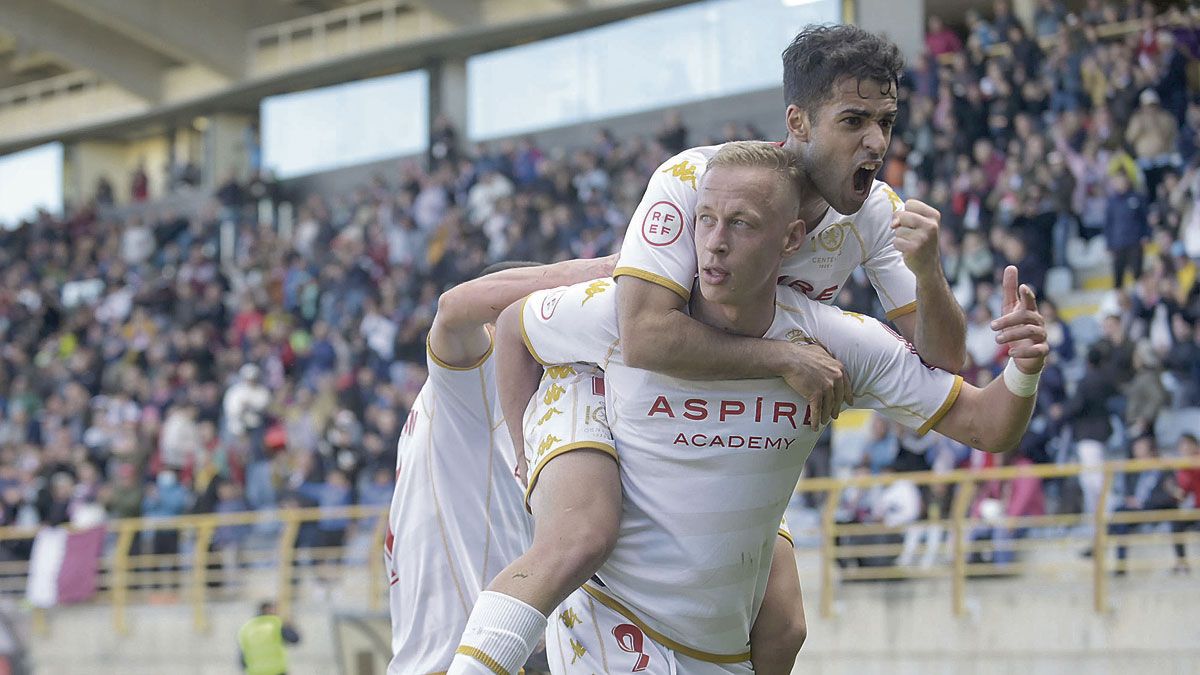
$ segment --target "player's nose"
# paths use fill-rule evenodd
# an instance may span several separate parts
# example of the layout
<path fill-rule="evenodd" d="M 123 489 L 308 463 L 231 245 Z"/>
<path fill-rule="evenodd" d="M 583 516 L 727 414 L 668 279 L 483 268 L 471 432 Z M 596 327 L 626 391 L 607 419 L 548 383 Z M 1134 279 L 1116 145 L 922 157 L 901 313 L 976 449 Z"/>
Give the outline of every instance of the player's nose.
<path fill-rule="evenodd" d="M 874 158 L 881 158 L 886 150 L 887 143 L 887 139 L 882 129 L 877 125 L 869 125 L 868 129 L 863 138 L 863 146 Z"/>

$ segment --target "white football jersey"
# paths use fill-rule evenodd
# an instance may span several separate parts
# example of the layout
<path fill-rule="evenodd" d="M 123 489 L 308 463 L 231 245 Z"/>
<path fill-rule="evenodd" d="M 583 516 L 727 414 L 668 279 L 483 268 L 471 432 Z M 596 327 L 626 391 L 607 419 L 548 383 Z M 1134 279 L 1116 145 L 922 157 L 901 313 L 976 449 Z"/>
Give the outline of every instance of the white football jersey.
<path fill-rule="evenodd" d="M 499 407 L 492 349 L 472 368 L 456 368 L 443 363 L 430 351 L 427 358 L 429 375 L 402 429 L 398 447 L 398 478 L 390 510 L 385 559 L 389 575 L 393 658 L 387 671 L 391 675 L 443 672 L 448 669 L 477 596 L 501 570 L 524 551 L 530 542 L 530 525 L 522 507 L 522 490 L 514 476 L 515 453 Z"/>
<path fill-rule="evenodd" d="M 887 184 L 877 180 L 860 211 L 848 216 L 829 208 L 822 220 L 809 232 L 801 249 L 783 262 L 780 281 L 819 302 L 831 304 L 854 269 L 861 265 L 879 298 L 889 320 L 916 310 L 916 279 L 893 244 L 893 233 L 890 226 L 894 213 L 903 209 L 903 202 Z M 629 223 L 614 276 L 635 276 L 661 285 L 688 299 L 697 268 L 693 233 L 698 186 L 708 161 L 722 145 L 691 148 L 669 159 L 652 176 L 642 200 Z"/>
<path fill-rule="evenodd" d="M 745 660 L 750 629 L 765 591 L 776 529 L 819 432 L 804 425 L 810 413 L 806 403 L 779 378 L 712 382 L 687 381 L 622 365 L 618 342 L 616 300 L 610 287 L 593 282 L 532 293 L 522 308 L 522 327 L 529 352 L 545 364 L 588 362 L 605 368 L 605 402 L 619 460 L 624 500 L 618 543 L 596 576 L 603 582 L 584 587 L 608 606 L 624 613 L 656 641 L 690 656 L 727 663 Z M 763 338 L 822 343 L 847 369 L 859 407 L 876 409 L 907 426 L 925 433 L 953 405 L 962 378 L 924 365 L 909 344 L 877 320 L 818 303 L 791 288 L 778 285 L 775 320 Z M 562 426 L 558 444 L 575 442 Z M 526 445 L 541 443 L 535 434 Z"/>

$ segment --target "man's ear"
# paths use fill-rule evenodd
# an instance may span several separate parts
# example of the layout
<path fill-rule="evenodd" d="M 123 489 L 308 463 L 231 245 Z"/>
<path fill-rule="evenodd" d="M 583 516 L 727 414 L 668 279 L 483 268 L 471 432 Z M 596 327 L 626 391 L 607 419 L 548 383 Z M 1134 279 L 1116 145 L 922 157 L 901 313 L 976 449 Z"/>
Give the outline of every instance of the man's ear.
<path fill-rule="evenodd" d="M 789 104 L 786 110 L 785 117 L 785 121 L 789 136 L 800 142 L 808 142 L 811 132 L 811 122 L 807 112 L 794 104 Z"/>
<path fill-rule="evenodd" d="M 788 225 L 785 235 L 785 241 L 782 256 L 786 258 L 794 254 L 800 249 L 804 242 L 807 232 L 806 224 L 804 220 L 798 219 Z"/>

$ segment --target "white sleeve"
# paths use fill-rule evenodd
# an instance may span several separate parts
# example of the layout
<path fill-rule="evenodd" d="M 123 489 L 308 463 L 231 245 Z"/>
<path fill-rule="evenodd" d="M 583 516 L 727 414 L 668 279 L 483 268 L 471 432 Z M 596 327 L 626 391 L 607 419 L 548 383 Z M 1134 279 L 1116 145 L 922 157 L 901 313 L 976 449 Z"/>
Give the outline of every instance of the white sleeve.
<path fill-rule="evenodd" d="M 871 317 L 813 303 L 811 328 L 814 338 L 828 349 L 848 369 L 855 398 L 855 407 L 878 410 L 891 419 L 922 434 L 930 430 L 954 404 L 962 385 L 962 378 L 923 363 L 912 345 L 886 325 Z"/>
<path fill-rule="evenodd" d="M 885 183 L 877 182 L 874 192 L 856 218 L 863 223 L 865 229 L 876 232 L 877 236 L 863 264 L 864 269 L 884 309 L 888 320 L 916 311 L 916 278 L 904 261 L 903 256 L 894 246 L 894 235 L 891 228 L 891 219 L 895 213 L 904 209 L 904 204 L 892 189 Z"/>
<path fill-rule="evenodd" d="M 529 295 L 523 302 L 520 315 L 523 338 L 531 355 L 543 365 L 586 363 L 605 367 L 618 346 L 617 309 L 615 297 L 615 283 L 611 278 L 582 282 L 574 285 L 538 291 Z"/>
<path fill-rule="evenodd" d="M 697 186 L 706 164 L 705 156 L 697 149 L 691 149 L 674 156 L 658 168 L 650 179 L 645 194 L 630 220 L 613 277 L 632 276 L 669 288 L 687 301 L 697 270 L 696 255 L 693 234 Z"/>
<path fill-rule="evenodd" d="M 493 425 L 499 405 L 495 395 L 494 376 L 495 363 L 494 354 L 494 338 L 492 338 L 485 354 L 473 365 L 460 367 L 448 364 L 435 354 L 426 338 L 428 371 L 427 386 L 440 401 L 439 406 L 444 413 L 464 423 Z"/>

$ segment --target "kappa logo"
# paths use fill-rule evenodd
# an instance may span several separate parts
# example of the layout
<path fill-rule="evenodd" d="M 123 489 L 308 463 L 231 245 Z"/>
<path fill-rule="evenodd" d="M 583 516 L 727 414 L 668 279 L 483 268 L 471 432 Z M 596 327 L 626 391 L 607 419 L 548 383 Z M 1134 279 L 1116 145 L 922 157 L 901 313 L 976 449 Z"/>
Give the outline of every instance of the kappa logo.
<path fill-rule="evenodd" d="M 660 247 L 670 245 L 679 239 L 684 229 L 684 220 L 683 215 L 679 207 L 669 201 L 659 201 L 651 206 L 644 217 L 642 225 L 642 236 L 645 241 L 652 246 Z"/>
<path fill-rule="evenodd" d="M 568 608 L 560 613 L 559 617 L 562 622 L 568 629 L 573 628 L 578 624 L 583 623 L 573 608 Z"/>
<path fill-rule="evenodd" d="M 553 384 L 547 391 L 543 398 L 543 403 L 546 405 L 552 405 L 558 401 L 566 391 L 563 387 L 557 384 Z"/>
<path fill-rule="evenodd" d="M 607 290 L 610 286 L 610 282 L 603 280 L 598 280 L 591 283 L 585 290 L 585 299 L 581 302 L 581 306 L 591 299 L 595 296 L 600 294 Z"/>
<path fill-rule="evenodd" d="M 661 173 L 667 173 L 678 179 L 682 182 L 689 185 L 693 190 L 697 190 L 697 165 L 685 160 L 661 171 Z"/>
<path fill-rule="evenodd" d="M 556 408 L 550 408 L 538 421 L 534 426 L 540 426 L 544 424 L 550 420 L 554 415 L 558 414 L 562 414 L 562 411 Z"/>
<path fill-rule="evenodd" d="M 890 186 L 884 185 L 882 189 L 885 195 L 889 201 L 892 207 L 893 213 L 895 213 L 903 207 L 903 202 L 894 190 Z"/>
<path fill-rule="evenodd" d="M 560 366 L 551 366 L 546 369 L 546 375 L 551 379 L 563 379 L 577 373 L 572 366 L 566 365 L 562 365 Z"/>
<path fill-rule="evenodd" d="M 537 452 L 539 457 L 546 453 L 553 445 L 562 441 L 563 440 L 551 434 L 545 437 L 539 445 Z"/>
<path fill-rule="evenodd" d="M 583 644 L 571 637 L 570 644 L 573 655 L 571 662 L 573 666 L 578 659 L 582 658 L 587 652 L 587 650 Z"/>
<path fill-rule="evenodd" d="M 544 297 L 539 312 L 542 319 L 547 320 L 551 319 L 566 289 L 551 293 Z"/>

